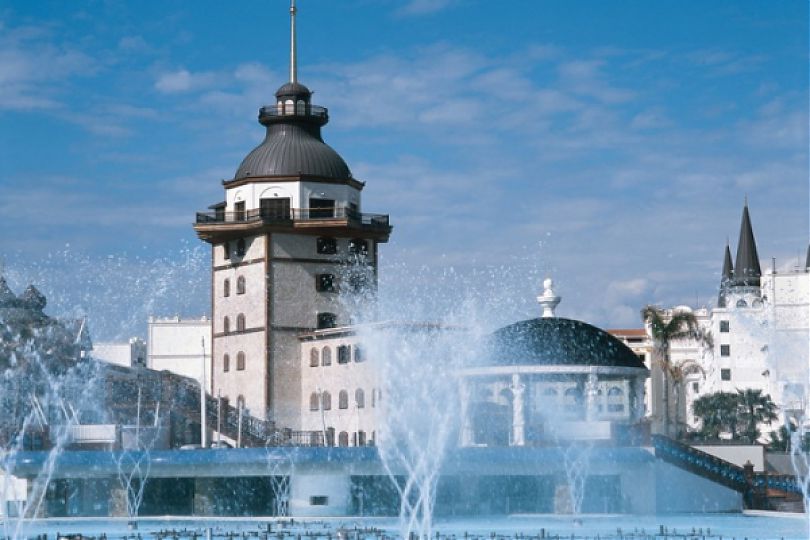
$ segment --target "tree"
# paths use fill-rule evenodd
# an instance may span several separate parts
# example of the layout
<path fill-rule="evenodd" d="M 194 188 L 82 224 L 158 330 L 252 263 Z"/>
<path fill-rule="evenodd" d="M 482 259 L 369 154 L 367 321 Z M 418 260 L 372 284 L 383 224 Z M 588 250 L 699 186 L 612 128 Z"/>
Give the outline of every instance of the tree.
<path fill-rule="evenodd" d="M 680 310 L 670 313 L 655 306 L 648 305 L 642 311 L 642 318 L 649 326 L 651 334 L 654 340 L 659 364 L 662 370 L 664 387 L 663 398 L 664 411 L 663 420 L 663 430 L 665 435 L 669 435 L 670 413 L 669 409 L 670 379 L 677 379 L 682 366 L 673 365 L 670 356 L 670 348 L 672 342 L 679 339 L 690 338 L 702 343 L 710 343 L 710 336 L 699 328 L 696 317 L 690 311 Z"/>
<path fill-rule="evenodd" d="M 765 423 L 769 424 L 778 418 L 776 413 L 777 408 L 769 395 L 763 395 L 761 390 L 746 389 L 735 392 L 719 392 L 702 396 L 693 403 L 693 413 L 701 420 L 701 427 L 698 433 L 699 438 L 711 440 L 720 438 L 721 433 L 729 433 L 733 441 L 746 441 L 753 444 L 758 440 L 761 434 L 758 428 L 759 424 Z M 789 437 L 787 430 L 782 435 Z M 775 439 L 777 446 L 781 439 Z"/>
<path fill-rule="evenodd" d="M 693 413 L 701 420 L 701 427 L 697 435 L 702 439 L 713 440 L 719 439 L 721 433 L 730 433 L 733 439 L 737 438 L 738 412 L 738 397 L 736 393 L 726 392 L 718 392 L 702 396 L 693 402 Z"/>
<path fill-rule="evenodd" d="M 769 395 L 763 395 L 762 390 L 758 389 L 745 389 L 737 391 L 739 401 L 738 406 L 738 410 L 741 423 L 744 425 L 743 437 L 749 442 L 753 444 L 758 440 L 761 434 L 757 426 L 764 423 L 769 424 L 778 418 L 776 413 L 777 407 Z"/>

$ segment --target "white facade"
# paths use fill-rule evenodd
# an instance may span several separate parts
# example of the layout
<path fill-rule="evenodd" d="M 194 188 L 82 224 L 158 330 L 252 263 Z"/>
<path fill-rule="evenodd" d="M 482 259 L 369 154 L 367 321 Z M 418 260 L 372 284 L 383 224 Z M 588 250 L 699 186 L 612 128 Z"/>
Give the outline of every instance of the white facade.
<path fill-rule="evenodd" d="M 673 391 L 683 393 L 683 406 L 680 413 L 690 428 L 699 428 L 698 422 L 692 413 L 692 403 L 701 396 L 718 392 L 733 392 L 746 389 L 760 390 L 771 397 L 779 408 L 780 420 L 772 425 L 759 426 L 764 436 L 784 423 L 786 417 L 803 416 L 807 408 L 810 382 L 808 345 L 810 341 L 810 271 L 798 268 L 778 272 L 772 268 L 762 276 L 759 291 L 746 290 L 741 294 L 729 293 L 727 307 L 694 310 L 701 328 L 710 330 L 713 342 L 710 348 L 688 340 L 673 342 L 671 352 L 673 364 L 696 362 L 700 367 L 686 376 L 681 386 Z M 660 392 L 653 392 L 653 407 L 662 400 Z"/>
<path fill-rule="evenodd" d="M 127 367 L 145 367 L 147 364 L 147 347 L 143 340 L 134 336 L 127 343 L 107 342 L 98 342 L 93 345 L 92 356 L 96 359 L 109 363 Z"/>
<path fill-rule="evenodd" d="M 358 340 L 357 327 L 350 327 L 316 331 L 300 336 L 301 403 L 301 430 L 323 432 L 326 440 L 337 446 L 361 446 L 373 444 L 377 436 L 381 411 L 378 406 L 381 395 L 380 367 L 376 363 L 374 358 L 368 358 Z"/>
<path fill-rule="evenodd" d="M 164 370 L 201 381 L 204 365 L 206 386 L 210 393 L 211 385 L 211 320 L 205 317 L 199 319 L 163 318 L 150 317 L 148 321 L 147 362 L 148 368 L 160 371 Z"/>

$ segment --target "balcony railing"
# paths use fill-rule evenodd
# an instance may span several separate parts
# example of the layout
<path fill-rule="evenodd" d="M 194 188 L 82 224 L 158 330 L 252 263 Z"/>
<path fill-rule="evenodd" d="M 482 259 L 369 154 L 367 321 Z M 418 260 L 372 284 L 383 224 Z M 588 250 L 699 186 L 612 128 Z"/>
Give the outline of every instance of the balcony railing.
<path fill-rule="evenodd" d="M 346 207 L 336 207 L 334 208 L 321 208 L 291 209 L 287 211 L 282 211 L 275 209 L 257 209 L 234 212 L 197 212 L 196 217 L 196 224 L 239 224 L 248 223 L 287 224 L 298 221 L 310 221 L 335 219 L 346 220 L 351 224 L 364 227 L 384 230 L 389 228 L 389 216 L 382 214 L 371 214 L 361 213 Z"/>
<path fill-rule="evenodd" d="M 299 105 L 287 104 L 280 105 L 268 105 L 260 108 L 260 117 L 312 117 L 322 119 L 328 118 L 328 109 L 322 106 L 298 104 Z"/>

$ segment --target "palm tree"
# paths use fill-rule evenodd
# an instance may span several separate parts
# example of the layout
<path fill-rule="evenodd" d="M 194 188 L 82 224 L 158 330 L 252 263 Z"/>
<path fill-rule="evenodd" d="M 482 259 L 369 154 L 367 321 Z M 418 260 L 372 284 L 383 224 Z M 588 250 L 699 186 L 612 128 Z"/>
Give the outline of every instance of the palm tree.
<path fill-rule="evenodd" d="M 707 441 L 719 440 L 721 432 L 729 432 L 733 439 L 737 439 L 738 414 L 740 401 L 738 394 L 729 392 L 718 392 L 710 394 L 703 395 L 692 403 L 693 414 L 701 420 L 701 427 L 699 433 L 700 438 Z"/>
<path fill-rule="evenodd" d="M 761 434 L 758 428 L 758 424 L 765 423 L 769 424 L 778 418 L 776 406 L 769 395 L 763 395 L 762 389 L 748 389 L 738 390 L 739 416 L 745 427 L 742 435 L 752 444 L 758 440 Z"/>
<path fill-rule="evenodd" d="M 665 435 L 669 436 L 669 423 L 670 419 L 669 404 L 670 380 L 673 374 L 677 375 L 676 368 L 672 363 L 670 357 L 670 347 L 672 342 L 679 339 L 691 338 L 705 344 L 710 340 L 710 336 L 699 328 L 695 315 L 691 311 L 680 310 L 670 313 L 655 306 L 648 305 L 641 312 L 643 320 L 648 324 L 658 353 L 658 362 L 662 369 L 664 380 L 664 385 L 663 401 L 664 407 L 663 430 Z"/>

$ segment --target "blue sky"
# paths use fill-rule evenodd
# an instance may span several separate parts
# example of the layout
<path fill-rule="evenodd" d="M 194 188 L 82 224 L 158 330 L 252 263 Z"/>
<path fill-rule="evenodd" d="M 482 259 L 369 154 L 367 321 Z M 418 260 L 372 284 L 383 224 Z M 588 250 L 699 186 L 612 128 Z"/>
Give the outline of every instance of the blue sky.
<path fill-rule="evenodd" d="M 382 285 L 393 298 L 406 288 L 473 290 L 492 305 L 504 322 L 540 313 L 533 301 L 544 275 L 552 274 L 564 299 L 558 313 L 608 327 L 637 326 L 643 304 L 709 303 L 716 291 L 726 236 L 735 244 L 743 201 L 747 193 L 761 257 L 789 266 L 808 246 L 808 15 L 806 2 L 657 2 L 425 0 L 299 0 L 299 75 L 332 116 L 323 137 L 347 160 L 355 176 L 365 181 L 364 211 L 389 213 L 396 230 L 382 253 Z M 191 229 L 194 213 L 223 198 L 220 179 L 232 176 L 242 158 L 264 137 L 255 113 L 287 78 L 288 25 L 286 0 L 237 2 L 0 2 L 0 209 L 5 270 L 18 287 L 31 280 L 51 295 L 56 312 L 88 311 L 103 338 L 135 331 L 146 313 L 197 315 L 207 311 L 207 255 Z"/>

